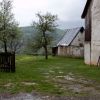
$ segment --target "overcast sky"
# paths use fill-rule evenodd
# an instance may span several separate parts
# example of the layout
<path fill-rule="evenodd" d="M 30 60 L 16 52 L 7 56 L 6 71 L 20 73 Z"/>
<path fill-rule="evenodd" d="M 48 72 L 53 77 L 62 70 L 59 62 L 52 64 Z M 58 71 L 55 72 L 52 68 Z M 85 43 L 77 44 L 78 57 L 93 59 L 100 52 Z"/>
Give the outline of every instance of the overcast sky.
<path fill-rule="evenodd" d="M 15 15 L 15 19 L 19 22 L 20 26 L 27 26 L 31 25 L 32 21 L 36 20 L 36 13 L 39 12 L 43 13 L 50 12 L 52 14 L 56 14 L 58 15 L 60 27 L 63 27 L 63 24 L 65 27 L 66 23 L 70 23 L 71 21 L 72 25 L 74 22 L 74 24 L 76 23 L 77 25 L 80 24 L 78 25 L 82 24 L 81 15 L 86 2 L 86 0 L 13 0 L 13 11 Z"/>

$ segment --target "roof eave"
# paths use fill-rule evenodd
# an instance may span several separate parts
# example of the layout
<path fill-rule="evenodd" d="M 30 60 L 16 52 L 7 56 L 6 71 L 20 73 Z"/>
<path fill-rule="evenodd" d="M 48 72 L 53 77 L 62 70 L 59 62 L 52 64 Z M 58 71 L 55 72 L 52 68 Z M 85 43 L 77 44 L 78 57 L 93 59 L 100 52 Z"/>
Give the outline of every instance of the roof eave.
<path fill-rule="evenodd" d="M 78 29 L 76 34 L 70 42 L 71 43 L 65 43 L 61 44 L 60 42 L 56 45 L 58 46 L 70 46 L 74 39 L 75 39 L 79 32 L 83 32 L 84 31 L 84 27 L 79 27 L 79 29 Z M 64 34 L 64 36 L 65 36 L 65 35 Z"/>
<path fill-rule="evenodd" d="M 84 10 L 82 14 L 81 18 L 85 18 L 86 15 L 89 7 L 91 3 L 92 0 L 87 0 Z"/>
<path fill-rule="evenodd" d="M 71 44 L 74 40 L 78 34 L 79 32 L 83 32 L 84 31 L 84 27 L 80 27 L 80 28 L 76 35 L 70 43 L 69 45 L 71 45 Z"/>

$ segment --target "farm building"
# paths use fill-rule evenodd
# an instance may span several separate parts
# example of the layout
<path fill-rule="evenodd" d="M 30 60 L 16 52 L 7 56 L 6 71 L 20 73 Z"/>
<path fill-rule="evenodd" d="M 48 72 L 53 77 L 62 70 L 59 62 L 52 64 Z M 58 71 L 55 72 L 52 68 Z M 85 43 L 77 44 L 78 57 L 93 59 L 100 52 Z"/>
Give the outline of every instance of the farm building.
<path fill-rule="evenodd" d="M 68 56 L 79 57 L 83 57 L 84 55 L 84 28 L 82 27 L 78 27 L 80 28 L 67 29 L 65 33 L 65 34 L 57 44 L 57 46 L 53 47 L 52 52 L 53 50 L 53 54 L 60 56 Z"/>
<path fill-rule="evenodd" d="M 91 64 L 96 65 L 98 61 L 100 54 L 100 0 L 87 0 L 85 8 L 83 12 L 82 17 L 83 18 L 85 19 L 85 44 L 84 48 L 85 46 L 85 51 L 84 56 L 86 65 L 87 64 Z"/>

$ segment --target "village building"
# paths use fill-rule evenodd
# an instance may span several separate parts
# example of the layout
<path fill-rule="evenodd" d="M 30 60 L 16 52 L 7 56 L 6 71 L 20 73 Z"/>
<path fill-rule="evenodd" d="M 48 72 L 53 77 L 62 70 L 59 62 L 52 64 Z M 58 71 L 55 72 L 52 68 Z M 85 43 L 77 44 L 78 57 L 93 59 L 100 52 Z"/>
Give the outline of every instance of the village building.
<path fill-rule="evenodd" d="M 52 50 L 54 55 L 63 56 L 79 57 L 83 57 L 84 55 L 84 28 L 82 27 L 77 27 L 79 28 L 67 29 L 65 33 L 65 34 L 60 40 L 57 44 L 57 46 L 53 47 L 53 49 Z"/>
<path fill-rule="evenodd" d="M 97 65 L 98 60 L 100 55 L 100 0 L 87 0 L 85 8 L 83 12 L 82 17 L 83 18 L 85 19 L 85 44 L 84 46 L 85 50 L 84 54 L 85 62 L 86 64 L 90 64 Z"/>

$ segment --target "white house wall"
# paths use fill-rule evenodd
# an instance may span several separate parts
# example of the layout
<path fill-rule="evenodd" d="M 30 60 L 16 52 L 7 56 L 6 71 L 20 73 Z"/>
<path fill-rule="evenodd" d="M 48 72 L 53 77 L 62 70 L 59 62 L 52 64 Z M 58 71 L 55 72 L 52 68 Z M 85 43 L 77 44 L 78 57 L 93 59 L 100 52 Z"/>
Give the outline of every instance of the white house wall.
<path fill-rule="evenodd" d="M 100 0 L 94 0 L 93 3 L 91 11 L 92 11 L 92 16 L 91 14 L 92 18 L 92 36 L 91 49 L 91 60 L 92 64 L 95 64 L 96 66 L 99 57 L 100 55 Z"/>
<path fill-rule="evenodd" d="M 73 52 L 72 50 L 74 56 L 76 56 L 80 57 L 78 56 L 83 57 L 84 55 L 84 42 L 85 32 L 81 33 L 82 32 L 79 32 L 75 39 L 73 41 L 70 46 L 72 46 L 73 50 L 72 48 Z M 83 47 L 80 46 L 83 45 Z"/>
<path fill-rule="evenodd" d="M 91 41 L 85 41 L 84 46 L 84 60 L 85 64 L 89 64 L 89 66 L 92 62 L 91 61 L 91 52 L 90 54 L 91 50 Z M 88 18 L 90 13 L 89 12 L 90 8 L 91 10 L 92 4 L 92 2 L 89 8 L 85 17 L 86 20 Z M 89 23 L 88 22 L 88 24 L 89 24 Z"/>
<path fill-rule="evenodd" d="M 90 46 L 90 42 L 85 42 L 84 49 L 85 47 L 84 52 L 84 54 L 85 64 L 89 64 L 90 66 L 91 60 L 91 56 L 90 51 L 91 53 L 90 49 L 91 51 Z"/>
<path fill-rule="evenodd" d="M 84 33 L 79 32 L 77 36 L 75 38 L 71 44 L 73 46 L 80 46 L 80 44 L 83 44 L 84 46 L 84 34 L 86 33 L 82 32 Z"/>

